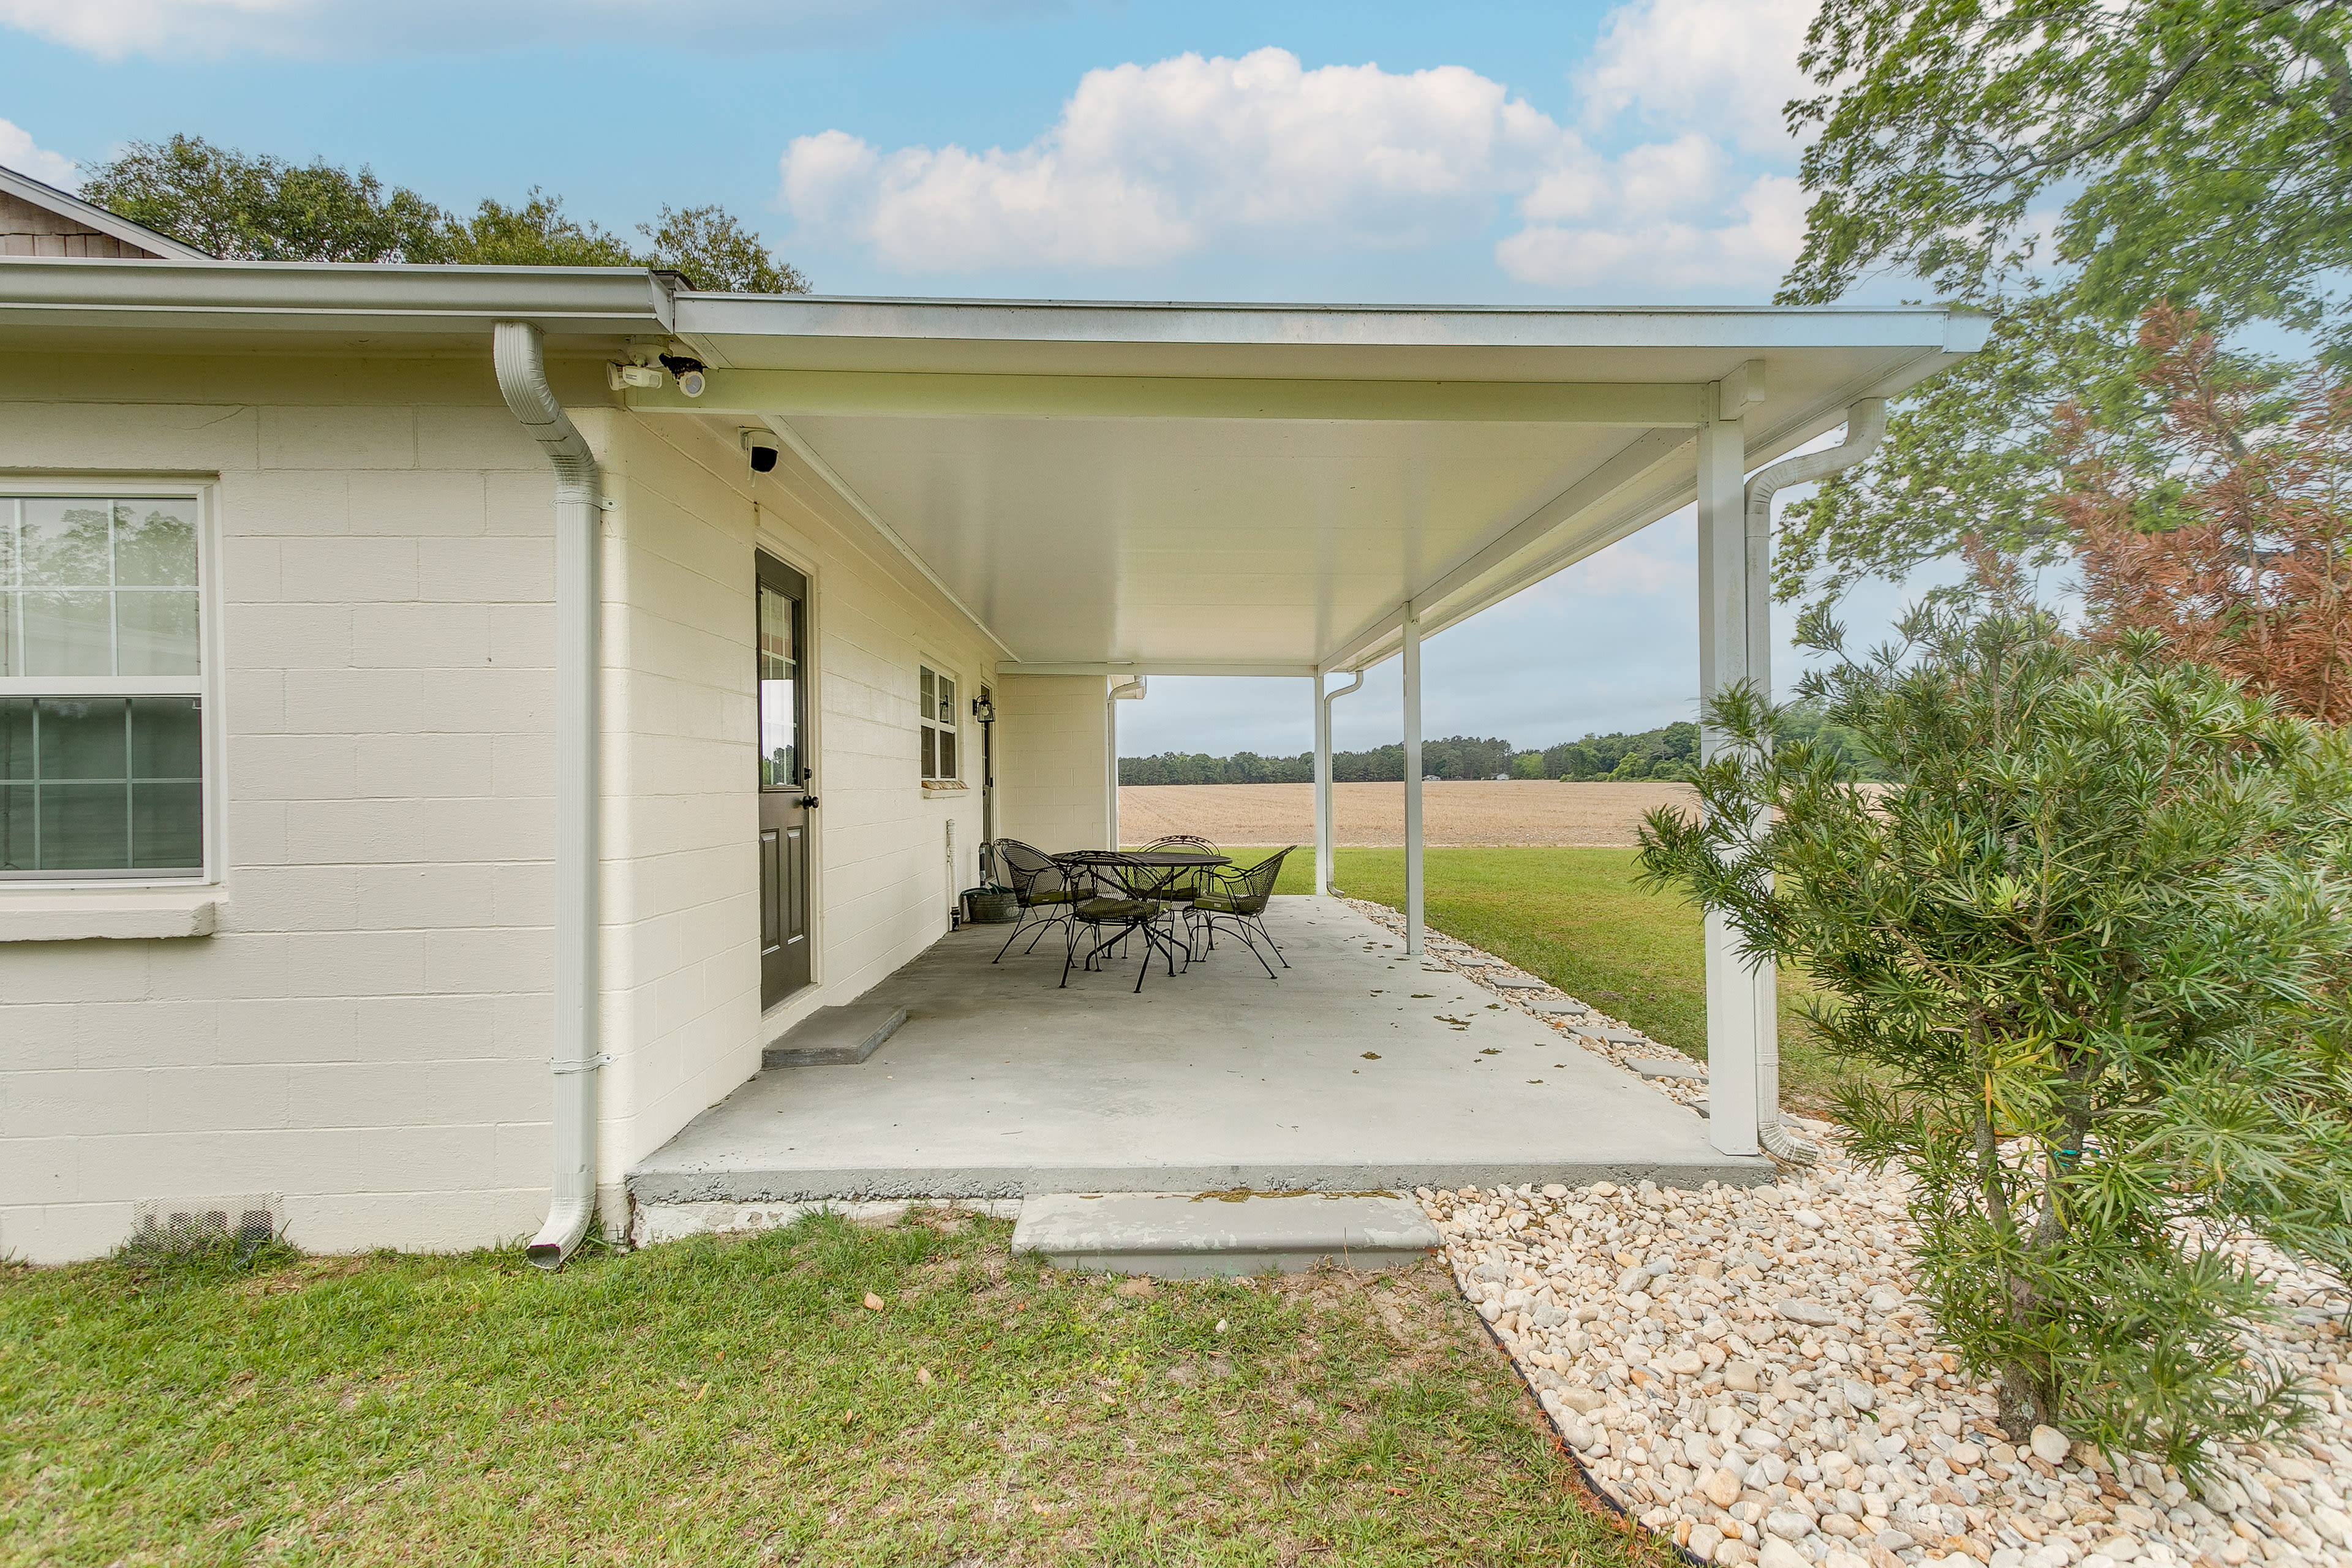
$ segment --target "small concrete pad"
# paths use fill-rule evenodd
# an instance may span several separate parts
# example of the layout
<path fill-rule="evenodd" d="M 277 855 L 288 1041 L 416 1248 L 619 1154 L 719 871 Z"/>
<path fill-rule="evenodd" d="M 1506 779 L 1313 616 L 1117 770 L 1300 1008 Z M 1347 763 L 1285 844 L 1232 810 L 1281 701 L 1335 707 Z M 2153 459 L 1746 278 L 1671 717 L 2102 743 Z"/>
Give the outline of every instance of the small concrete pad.
<path fill-rule="evenodd" d="M 1125 1193 L 1097 1195 L 1038 1194 L 1024 1199 L 1013 1240 L 1013 1252 L 1040 1252 L 1054 1267 L 1177 1278 L 1224 1277 L 1309 1270 L 1323 1261 L 1356 1268 L 1389 1268 L 1415 1262 L 1441 1244 L 1436 1230 L 1413 1200 L 1387 1194 L 1279 1194 Z"/>
<path fill-rule="evenodd" d="M 1501 975 L 1489 978 L 1487 984 L 1498 989 L 1528 991 L 1551 989 L 1549 983 L 1538 979 L 1516 975 Z"/>
<path fill-rule="evenodd" d="M 1590 1031 L 1605 1043 L 1619 1045 L 1633 1045 L 1650 1044 L 1648 1037 L 1638 1030 L 1612 1026 Z"/>
<path fill-rule="evenodd" d="M 852 1065 L 865 1061 L 908 1019 L 907 1008 L 883 1004 L 863 1004 L 820 1008 L 793 1026 L 762 1051 L 762 1069 L 799 1067 Z"/>
<path fill-rule="evenodd" d="M 1645 1079 L 1705 1080 L 1708 1078 L 1707 1069 L 1690 1062 L 1661 1058 L 1631 1060 L 1627 1065 Z"/>

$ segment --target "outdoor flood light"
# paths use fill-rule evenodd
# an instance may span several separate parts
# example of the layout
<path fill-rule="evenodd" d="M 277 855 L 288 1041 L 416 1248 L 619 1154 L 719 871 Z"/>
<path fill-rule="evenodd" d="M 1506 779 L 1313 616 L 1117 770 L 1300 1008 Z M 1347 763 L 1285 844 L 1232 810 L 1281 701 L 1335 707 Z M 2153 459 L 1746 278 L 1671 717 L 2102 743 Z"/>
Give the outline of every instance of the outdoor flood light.
<path fill-rule="evenodd" d="M 689 356 L 664 354 L 659 357 L 662 364 L 675 375 L 679 392 L 690 398 L 700 397 L 706 388 L 705 365 L 699 360 Z"/>

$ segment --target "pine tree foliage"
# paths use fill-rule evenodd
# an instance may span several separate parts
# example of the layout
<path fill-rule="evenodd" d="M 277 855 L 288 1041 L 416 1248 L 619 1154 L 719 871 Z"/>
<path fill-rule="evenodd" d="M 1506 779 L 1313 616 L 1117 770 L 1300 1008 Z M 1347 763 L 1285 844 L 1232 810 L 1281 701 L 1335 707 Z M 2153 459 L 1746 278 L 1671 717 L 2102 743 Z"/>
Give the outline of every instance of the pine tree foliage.
<path fill-rule="evenodd" d="M 2153 1453 L 2197 1475 L 2208 1439 L 2273 1432 L 2306 1414 L 2287 1371 L 2248 1349 L 2272 1310 L 2265 1286 L 2219 1241 L 2244 1234 L 2340 1269 L 2352 1261 L 2352 1068 L 2347 1056 L 2347 873 L 2352 873 L 2352 743 L 2201 666 L 2162 662 L 2146 632 L 2103 646 L 2060 636 L 2052 618 L 2012 597 L 1971 605 L 1930 602 L 1906 617 L 1902 644 L 1853 658 L 1825 616 L 1811 616 L 1806 640 L 1835 657 L 1801 688 L 1858 734 L 1899 787 L 1865 793 L 1832 754 L 1804 741 L 1772 746 L 1774 710 L 1741 688 L 1709 710 L 1730 742 L 1697 776 L 1705 817 L 1654 812 L 1641 835 L 1644 875 L 1730 917 L 1752 950 L 1803 967 L 1827 995 L 1811 1012 L 1831 1048 L 1880 1071 L 1856 1077 L 1840 1106 L 1862 1158 L 1908 1177 L 1924 1291 L 1943 1332 L 1978 1373 L 1998 1377 L 2009 1432 L 2047 1422 L 2116 1452 Z"/>

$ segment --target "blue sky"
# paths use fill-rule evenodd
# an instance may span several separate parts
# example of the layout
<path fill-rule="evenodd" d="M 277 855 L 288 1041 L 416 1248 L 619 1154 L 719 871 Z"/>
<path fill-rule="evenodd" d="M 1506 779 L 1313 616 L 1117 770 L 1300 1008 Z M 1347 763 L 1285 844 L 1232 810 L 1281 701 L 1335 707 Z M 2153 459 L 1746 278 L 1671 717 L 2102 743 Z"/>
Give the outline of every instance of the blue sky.
<path fill-rule="evenodd" d="M 1801 237 L 1803 201 L 1779 106 L 1803 86 L 1793 64 L 1808 0 L 1655 0 L 1534 5 L 1106 4 L 1087 0 L 676 0 L 657 9 L 628 0 L 0 0 L 0 162 L 61 183 L 125 143 L 184 131 L 250 151 L 361 164 L 453 207 L 544 186 L 578 215 L 625 231 L 668 204 L 721 203 L 747 219 L 825 292 L 1115 298 L 1558 303 L 1762 301 Z M 1693 716 L 1696 673 L 1694 550 L 1688 517 L 1671 519 L 1430 643 L 1424 718 L 1429 733 L 1500 734 L 1524 746 Z M 1293 752 L 1308 744 L 1306 683 L 1163 680 L 1122 711 L 1122 749 Z M 1336 709 L 1343 747 L 1392 741 L 1398 721 L 1393 662 Z M 1849 616 L 1862 633 L 1883 626 L 1898 594 L 1860 595 Z"/>

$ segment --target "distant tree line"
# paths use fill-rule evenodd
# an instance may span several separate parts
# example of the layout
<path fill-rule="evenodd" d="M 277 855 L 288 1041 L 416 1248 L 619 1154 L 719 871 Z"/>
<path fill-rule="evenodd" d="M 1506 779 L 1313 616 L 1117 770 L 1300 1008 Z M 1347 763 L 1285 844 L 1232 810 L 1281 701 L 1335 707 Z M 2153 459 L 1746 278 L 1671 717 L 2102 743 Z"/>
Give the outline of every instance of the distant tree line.
<path fill-rule="evenodd" d="M 1313 753 L 1269 757 L 1244 751 L 1225 758 L 1171 752 L 1155 756 L 1121 758 L 1119 770 L 1121 784 L 1191 784 L 1313 782 Z M 1508 741 L 1456 736 L 1423 742 L 1423 775 L 1447 780 L 1492 778 L 1510 772 L 1515 752 Z M 1402 782 L 1404 777 L 1403 746 L 1398 743 L 1365 751 L 1333 752 L 1333 776 L 1336 782 Z"/>
<path fill-rule="evenodd" d="M 1442 780 L 1555 779 L 1573 782 L 1681 780 L 1690 777 L 1698 762 L 1698 728 L 1684 721 L 1643 732 L 1595 734 L 1538 750 L 1516 750 L 1507 740 L 1460 736 L 1423 742 L 1423 775 Z M 1119 760 L 1122 785 L 1312 783 L 1312 752 L 1270 757 L 1245 751 L 1226 757 L 1171 752 Z M 1830 747 L 1866 779 L 1882 776 L 1852 731 L 1828 721 L 1818 708 L 1799 702 L 1784 711 L 1782 739 L 1804 739 Z M 1393 744 L 1365 751 L 1333 752 L 1334 782 L 1400 782 L 1404 778 L 1402 745 Z"/>

